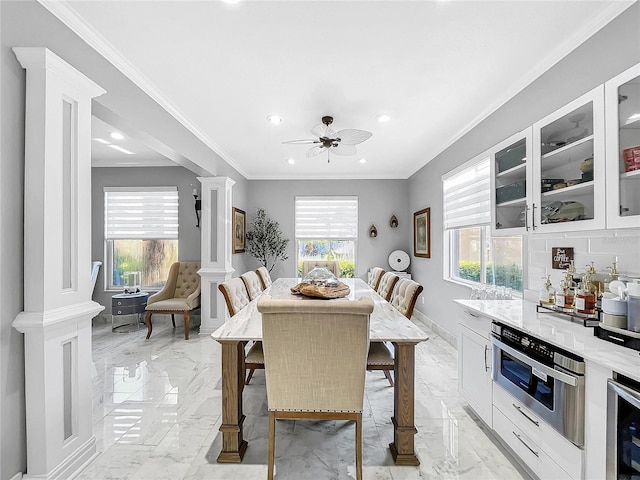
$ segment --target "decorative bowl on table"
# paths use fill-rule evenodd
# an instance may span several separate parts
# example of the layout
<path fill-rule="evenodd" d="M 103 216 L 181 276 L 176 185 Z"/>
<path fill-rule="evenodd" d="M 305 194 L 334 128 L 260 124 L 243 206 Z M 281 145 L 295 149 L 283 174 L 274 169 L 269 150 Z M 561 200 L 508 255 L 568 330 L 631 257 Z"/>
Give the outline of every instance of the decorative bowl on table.
<path fill-rule="evenodd" d="M 292 294 L 299 294 L 311 297 L 328 299 L 335 298 L 340 298 L 349 295 L 350 291 L 349 287 L 338 280 L 336 276 L 326 268 L 322 267 L 314 267 L 307 275 L 303 277 L 300 283 L 291 288 Z"/>

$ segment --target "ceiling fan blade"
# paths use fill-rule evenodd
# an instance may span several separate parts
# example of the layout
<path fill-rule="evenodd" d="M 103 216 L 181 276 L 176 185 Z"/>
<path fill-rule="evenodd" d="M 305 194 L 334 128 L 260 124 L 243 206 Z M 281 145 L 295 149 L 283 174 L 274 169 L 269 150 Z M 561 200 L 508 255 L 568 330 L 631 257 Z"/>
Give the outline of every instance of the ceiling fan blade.
<path fill-rule="evenodd" d="M 372 133 L 367 131 L 356 129 L 345 129 L 337 132 L 336 134 L 339 139 L 340 137 L 340 143 L 343 145 L 356 145 L 363 142 L 372 136 Z"/>
<path fill-rule="evenodd" d="M 330 152 L 336 154 L 334 155 L 348 156 L 355 155 L 356 153 L 356 147 L 352 145 L 345 145 L 341 143 L 336 146 L 331 148 Z"/>
<path fill-rule="evenodd" d="M 335 138 L 336 133 L 332 128 L 326 125 L 322 124 L 316 124 L 311 130 L 311 134 L 320 138 L 320 137 Z"/>
<path fill-rule="evenodd" d="M 308 144 L 321 143 L 320 140 L 316 139 L 302 139 L 298 140 L 294 140 L 281 142 L 284 144 Z"/>
<path fill-rule="evenodd" d="M 319 154 L 325 150 L 324 146 L 321 145 L 310 148 L 306 153 L 306 158 L 310 158 Z"/>

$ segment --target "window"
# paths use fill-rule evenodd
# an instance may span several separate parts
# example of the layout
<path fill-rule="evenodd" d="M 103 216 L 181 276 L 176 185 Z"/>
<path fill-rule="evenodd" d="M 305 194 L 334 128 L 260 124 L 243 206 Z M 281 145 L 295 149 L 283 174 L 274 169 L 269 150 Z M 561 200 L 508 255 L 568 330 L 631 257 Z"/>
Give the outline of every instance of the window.
<path fill-rule="evenodd" d="M 178 187 L 104 187 L 105 202 L 105 271 L 108 279 L 107 289 L 120 289 L 124 287 L 139 287 L 149 289 L 159 289 L 165 284 L 170 265 L 178 260 Z"/>
<path fill-rule="evenodd" d="M 522 291 L 522 237 L 492 237 L 489 225 L 491 219 L 490 208 L 491 196 L 489 158 L 485 156 L 480 156 L 443 177 L 445 248 L 448 248 L 448 260 L 445 271 L 449 279 L 462 282 L 507 287 L 517 291 Z"/>
<path fill-rule="evenodd" d="M 302 274 L 302 262 L 306 260 L 339 260 L 341 272 L 340 276 L 350 278 L 355 276 L 355 257 L 358 227 L 358 198 L 354 196 L 298 196 L 295 200 L 295 229 L 298 275 Z"/>

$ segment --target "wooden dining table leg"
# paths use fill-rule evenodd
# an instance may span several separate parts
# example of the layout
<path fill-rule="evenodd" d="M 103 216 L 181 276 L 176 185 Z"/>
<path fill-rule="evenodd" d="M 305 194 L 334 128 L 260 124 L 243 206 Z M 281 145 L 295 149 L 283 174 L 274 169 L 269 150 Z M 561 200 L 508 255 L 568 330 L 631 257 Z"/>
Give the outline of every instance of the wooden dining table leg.
<path fill-rule="evenodd" d="M 394 390 L 394 415 L 392 419 L 394 427 L 394 441 L 389 446 L 396 465 L 409 465 L 416 466 L 420 464 L 414 450 L 414 438 L 417 431 L 414 422 L 414 414 L 415 392 L 414 384 L 415 380 L 415 344 L 401 343 L 394 343 L 395 356 L 394 377 L 395 381 Z"/>
<path fill-rule="evenodd" d="M 218 463 L 240 463 L 246 451 L 248 444 L 243 437 L 243 425 L 245 418 L 243 414 L 242 395 L 243 394 L 245 369 L 244 360 L 244 343 L 236 341 L 222 341 L 222 348 L 222 422 L 219 429 L 222 434 L 222 449 L 217 459 Z"/>

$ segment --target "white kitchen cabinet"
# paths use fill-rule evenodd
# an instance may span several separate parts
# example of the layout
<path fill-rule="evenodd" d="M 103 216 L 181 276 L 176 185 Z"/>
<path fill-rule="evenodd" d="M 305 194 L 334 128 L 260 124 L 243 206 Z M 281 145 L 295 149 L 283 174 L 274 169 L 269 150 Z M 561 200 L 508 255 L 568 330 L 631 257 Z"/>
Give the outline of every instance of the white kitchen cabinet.
<path fill-rule="evenodd" d="M 489 340 L 491 320 L 488 318 L 463 309 L 460 319 L 458 354 L 459 380 L 459 395 L 466 400 L 469 405 L 488 426 L 492 428 L 492 391 L 491 368 L 491 344 Z"/>
<path fill-rule="evenodd" d="M 604 86 L 601 85 L 539 121 L 532 126 L 516 134 L 490 149 L 490 158 L 492 194 L 492 235 L 515 235 L 539 232 L 558 232 L 606 228 L 605 194 L 605 175 Z"/>
<path fill-rule="evenodd" d="M 605 228 L 605 174 L 604 85 L 601 85 L 554 112 L 533 125 L 533 171 L 532 228 L 534 232 L 557 232 L 601 229 Z M 557 182 L 554 186 L 543 188 L 543 184 L 549 186 Z"/>
<path fill-rule="evenodd" d="M 528 232 L 531 224 L 530 213 L 533 194 L 532 175 L 532 128 L 530 127 L 525 130 L 514 135 L 505 140 L 490 150 L 490 157 L 492 204 L 492 225 L 493 235 L 518 235 Z"/>
<path fill-rule="evenodd" d="M 606 133 L 607 180 L 607 228 L 640 227 L 640 64 L 637 64 L 609 81 L 605 85 Z"/>

